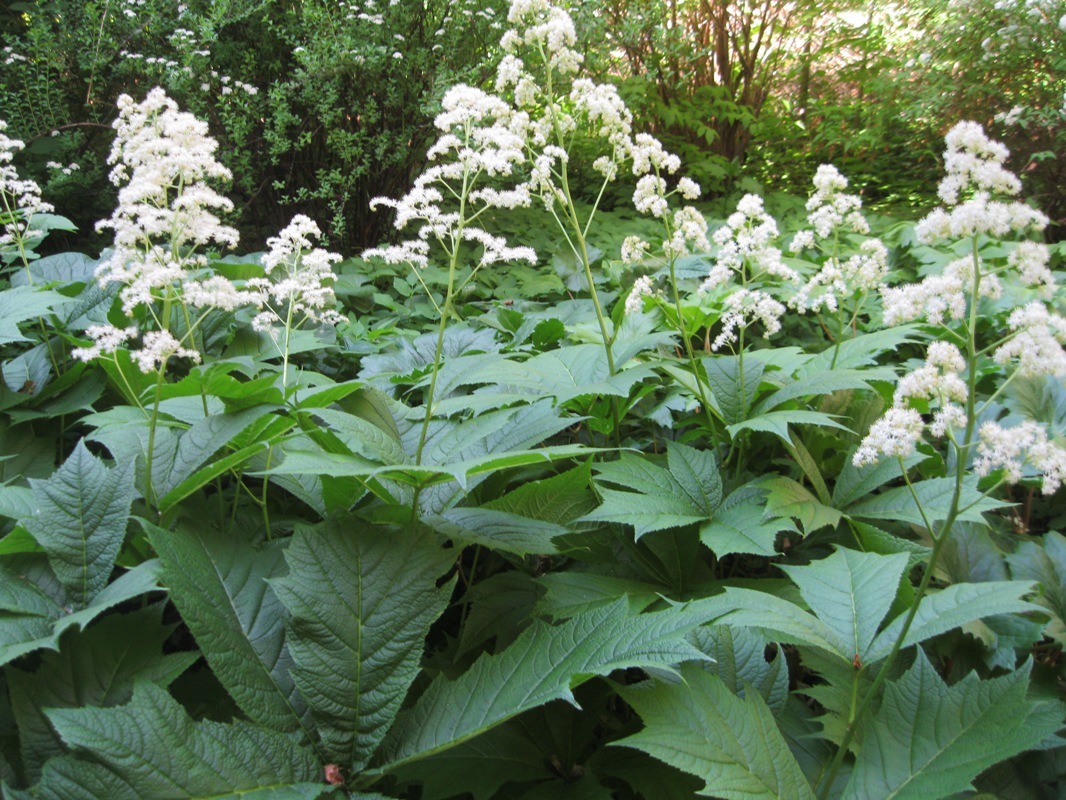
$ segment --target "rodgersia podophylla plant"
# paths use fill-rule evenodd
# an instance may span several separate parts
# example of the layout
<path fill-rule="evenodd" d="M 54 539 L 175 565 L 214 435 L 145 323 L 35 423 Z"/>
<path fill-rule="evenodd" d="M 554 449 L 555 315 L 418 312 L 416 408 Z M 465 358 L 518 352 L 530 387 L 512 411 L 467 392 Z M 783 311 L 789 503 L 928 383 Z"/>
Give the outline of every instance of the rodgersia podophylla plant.
<path fill-rule="evenodd" d="M 321 237 L 321 231 L 314 221 L 303 215 L 297 215 L 278 236 L 267 240 L 269 250 L 262 260 L 267 277 L 250 279 L 247 283 L 252 302 L 261 309 L 252 321 L 253 329 L 269 333 L 282 355 L 282 388 L 288 387 L 288 369 L 292 332 L 305 323 L 336 325 L 346 320 L 335 308 L 336 298 L 331 284 L 335 277 L 331 265 L 341 260 L 341 256 L 315 247 L 314 240 Z"/>
<path fill-rule="evenodd" d="M 806 204 L 811 229 L 800 231 L 793 237 L 790 247 L 793 253 L 806 254 L 820 266 L 788 301 L 788 306 L 800 312 L 825 313 L 836 319 L 833 334 L 835 342 L 834 363 L 846 330 L 854 327 L 869 296 L 883 287 L 888 270 L 888 250 L 879 238 L 866 236 L 870 231 L 869 225 L 861 210 L 862 202 L 860 196 L 846 193 L 848 181 L 833 165 L 821 165 L 813 178 L 815 191 Z"/>
<path fill-rule="evenodd" d="M 443 305 L 436 306 L 440 318 L 432 378 L 425 400 L 425 414 L 415 462 L 420 463 L 433 411 L 435 392 L 446 328 L 457 295 L 482 267 L 514 260 L 536 261 L 536 253 L 529 247 L 510 247 L 504 238 L 492 235 L 476 223 L 489 210 L 527 206 L 530 202 L 529 186 L 515 183 L 508 189 L 498 188 L 500 183 L 511 177 L 523 159 L 529 118 L 516 112 L 502 100 L 473 87 L 461 85 L 450 89 L 442 100 L 442 111 L 434 121 L 441 134 L 428 153 L 432 164 L 417 178 L 412 189 L 402 199 L 374 198 L 372 205 L 392 206 L 396 211 L 395 227 L 402 230 L 415 225 L 417 237 L 399 244 L 365 251 L 364 257 L 379 257 L 392 264 L 409 263 L 421 282 L 419 271 L 429 263 L 435 246 L 440 250 L 448 269 L 448 281 Z M 465 247 L 480 246 L 481 253 L 464 278 L 460 279 L 460 266 Z M 431 301 L 436 302 L 423 282 Z"/>
<path fill-rule="evenodd" d="M 1005 146 L 988 138 L 978 123 L 961 122 L 947 134 L 946 175 L 938 191 L 944 205 L 917 224 L 919 240 L 931 246 L 969 241 L 969 255 L 948 262 L 942 271 L 913 284 L 882 289 L 885 323 L 922 322 L 934 336 L 923 364 L 899 379 L 891 407 L 872 427 L 853 457 L 856 466 L 865 466 L 887 456 L 896 458 L 933 543 L 923 575 L 890 657 L 883 664 L 869 693 L 851 719 L 824 785 L 830 786 L 872 698 L 894 662 L 961 512 L 1006 482 L 1017 482 L 1027 475 L 1041 481 L 1044 493 L 1057 492 L 1066 474 L 1066 450 L 1043 424 L 1030 420 L 1004 425 L 989 417 L 1006 387 L 1018 376 L 1053 376 L 1058 380 L 1066 379 L 1066 319 L 1048 309 L 1045 300 L 1053 297 L 1056 289 L 1046 246 L 1034 241 L 1010 241 L 1043 230 L 1048 218 L 1015 198 L 1022 188 L 1019 180 L 1002 166 L 1008 154 Z M 929 517 L 912 485 L 904 461 L 921 443 L 940 452 L 945 475 L 953 489 L 946 510 Z M 1006 324 L 986 325 L 1006 296 L 1023 298 L 1019 307 L 1006 311 Z"/>
<path fill-rule="evenodd" d="M 179 356 L 198 362 L 202 356 L 197 334 L 200 323 L 214 309 L 233 311 L 252 299 L 227 279 L 210 273 L 207 252 L 208 247 L 233 248 L 239 239 L 236 230 L 223 224 L 217 214 L 232 210 L 232 203 L 211 186 L 212 181 L 229 181 L 231 173 L 213 157 L 218 144 L 208 135 L 206 124 L 184 112 L 159 88 L 154 88 L 140 104 L 126 94 L 118 100 L 120 114 L 115 123 L 116 137 L 109 159 L 112 182 L 119 187 L 119 205 L 110 219 L 99 222 L 97 228 L 114 230 L 114 248 L 95 271 L 100 284 L 120 283 L 121 308 L 131 324 L 122 328 L 111 325 L 94 326 L 86 330 L 94 345 L 74 351 L 75 356 L 84 360 L 113 355 L 118 345 L 140 338 L 140 345 L 129 350 L 142 371 L 164 373 L 168 359 Z"/>
<path fill-rule="evenodd" d="M 32 249 L 47 232 L 34 224 L 34 215 L 52 213 L 52 205 L 42 200 L 40 187 L 35 181 L 21 178 L 12 163 L 15 153 L 23 148 L 23 142 L 6 137 L 7 122 L 0 120 L 0 221 L 2 228 L 0 235 L 0 263 L 7 264 L 20 260 L 25 267 L 34 256 Z"/>

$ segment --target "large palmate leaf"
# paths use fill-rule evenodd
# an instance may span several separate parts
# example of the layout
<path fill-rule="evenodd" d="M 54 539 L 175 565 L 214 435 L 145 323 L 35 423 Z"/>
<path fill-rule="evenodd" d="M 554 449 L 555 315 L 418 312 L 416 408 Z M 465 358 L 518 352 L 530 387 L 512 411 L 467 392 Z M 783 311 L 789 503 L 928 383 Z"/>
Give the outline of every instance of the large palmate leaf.
<path fill-rule="evenodd" d="M 287 614 L 267 581 L 286 572 L 282 549 L 276 546 L 257 547 L 232 535 L 224 535 L 210 529 L 186 525 L 170 532 L 145 523 L 149 538 L 162 563 L 162 578 L 170 591 L 170 595 L 212 669 L 243 712 L 253 721 L 285 732 L 304 729 L 306 709 L 290 674 L 292 660 L 285 643 L 284 624 Z"/>
<path fill-rule="evenodd" d="M 453 682 L 438 676 L 410 710 L 403 712 L 387 738 L 383 750 L 385 769 L 437 753 L 467 740 L 528 709 L 560 698 L 574 703 L 572 688 L 596 675 L 605 675 L 617 668 L 667 666 L 689 659 L 707 659 L 683 638 L 689 630 L 715 617 L 718 612 L 701 601 L 655 613 L 632 614 L 624 598 L 606 607 L 595 609 L 555 626 L 536 622 L 500 654 L 482 656 L 467 672 Z"/>
<path fill-rule="evenodd" d="M 453 580 L 437 588 L 436 582 L 452 563 L 455 554 L 442 549 L 428 531 L 375 529 L 357 520 L 341 519 L 315 528 L 299 527 L 285 554 L 290 574 L 271 580 L 272 587 L 291 614 L 288 643 L 293 660 L 292 675 L 311 712 L 327 758 L 345 768 L 362 769 L 382 741 L 418 671 L 427 631 L 447 606 Z"/>
<path fill-rule="evenodd" d="M 686 665 L 682 670 L 683 683 L 643 684 L 622 689 L 622 697 L 638 712 L 645 724 L 644 730 L 616 743 L 640 749 L 707 782 L 699 794 L 729 800 L 814 800 L 814 793 L 776 724 L 772 713 L 758 692 L 748 692 L 743 700 L 731 692 L 719 677 L 696 665 Z"/>
<path fill-rule="evenodd" d="M 36 780 L 47 759 L 62 752 L 59 738 L 44 715 L 44 709 L 108 706 L 125 702 L 131 697 L 135 679 L 148 679 L 165 687 L 199 657 L 195 652 L 162 654 L 163 646 L 174 627 L 161 625 L 162 605 L 154 605 L 127 614 L 107 616 L 86 630 L 65 636 L 60 652 L 47 652 L 33 673 L 11 668 L 7 673 L 13 713 L 18 727 L 20 750 L 27 780 Z"/>
<path fill-rule="evenodd" d="M 308 749 L 301 747 L 295 737 L 242 722 L 223 724 L 211 721 L 194 722 L 168 692 L 152 683 L 138 681 L 129 704 L 108 708 L 53 709 L 45 713 L 67 746 L 92 752 L 92 762 L 68 757 L 48 762 L 36 790 L 42 798 L 86 797 L 83 786 L 107 787 L 109 800 L 157 800 L 171 797 L 194 798 L 241 798 L 245 800 L 276 800 L 283 797 L 295 800 L 312 800 L 328 788 L 322 781 L 321 769 Z"/>
<path fill-rule="evenodd" d="M 945 684 L 920 649 L 915 663 L 900 679 L 888 684 L 882 703 L 869 724 L 843 800 L 864 800 L 875 797 L 887 800 L 934 800 L 972 788 L 969 782 L 989 766 L 1037 745 L 1060 729 L 1066 708 L 1060 702 L 1026 698 L 1031 663 L 1004 676 L 982 681 L 972 672 L 951 687 Z"/>
<path fill-rule="evenodd" d="M 676 442 L 669 442 L 666 469 L 642 457 L 624 452 L 619 460 L 598 465 L 598 490 L 602 499 L 601 506 L 582 517 L 582 521 L 610 521 L 632 525 L 638 540 L 644 533 L 708 521 L 721 501 L 722 485 L 714 455 Z M 625 486 L 630 491 L 621 491 L 604 487 L 602 482 Z"/>
<path fill-rule="evenodd" d="M 63 585 L 73 606 L 83 608 L 105 587 L 124 538 L 131 505 L 135 496 L 132 462 L 109 469 L 79 442 L 65 463 L 47 480 L 31 482 L 36 508 L 33 515 L 22 520 L 24 526 L 45 550 L 53 570 Z"/>

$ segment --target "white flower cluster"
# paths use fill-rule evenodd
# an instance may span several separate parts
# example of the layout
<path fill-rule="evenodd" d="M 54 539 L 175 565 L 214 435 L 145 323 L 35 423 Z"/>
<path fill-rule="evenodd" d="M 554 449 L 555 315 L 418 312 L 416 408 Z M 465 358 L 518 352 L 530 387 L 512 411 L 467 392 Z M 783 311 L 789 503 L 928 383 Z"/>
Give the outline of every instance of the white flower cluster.
<path fill-rule="evenodd" d="M 197 249 L 213 243 L 230 249 L 238 243 L 238 231 L 222 224 L 215 211 L 232 211 L 232 203 L 208 185 L 208 180 L 230 180 L 230 172 L 213 158 L 218 143 L 208 135 L 207 126 L 192 115 L 179 111 L 176 104 L 157 86 L 141 104 L 124 94 L 118 102 L 120 114 L 114 125 L 117 135 L 108 161 L 114 165 L 110 180 L 119 187 L 119 204 L 112 217 L 97 224 L 97 229 L 114 229 L 114 251 L 100 264 L 95 275 L 102 286 L 114 281 L 126 284 L 120 293 L 125 313 L 129 314 L 139 305 L 149 305 L 175 287 L 184 294 L 196 280 L 193 271 L 206 266 L 206 257 Z M 234 308 L 236 290 L 221 278 L 196 289 L 198 305 Z"/>
<path fill-rule="evenodd" d="M 745 329 L 754 322 L 760 322 L 764 328 L 763 337 L 768 338 L 781 330 L 780 319 L 786 311 L 785 306 L 775 300 L 766 292 L 742 288 L 730 294 L 725 300 L 725 312 L 721 319 L 723 329 L 712 343 L 711 350 L 716 351 L 726 344 L 738 341 L 737 331 Z"/>
<path fill-rule="evenodd" d="M 841 299 L 883 288 L 888 271 L 888 250 L 878 238 L 869 238 L 860 245 L 860 252 L 853 255 L 842 263 L 835 257 L 829 258 L 822 267 L 789 301 L 789 305 L 802 313 L 808 310 L 817 311 L 824 307 L 831 312 L 837 311 Z"/>
<path fill-rule="evenodd" d="M 950 261 L 940 274 L 929 275 L 918 283 L 882 289 L 884 323 L 889 326 L 922 319 L 932 324 L 942 324 L 946 318 L 957 320 L 964 318 L 967 308 L 967 300 L 974 281 L 974 264 L 971 256 Z M 979 289 L 980 297 L 998 297 L 1001 292 L 1000 284 L 994 275 L 983 276 Z"/>
<path fill-rule="evenodd" d="M 849 181 L 832 165 L 820 165 L 812 181 L 816 191 L 807 201 L 808 220 L 819 238 L 829 238 L 840 230 L 849 229 L 860 234 L 869 234 L 869 225 L 861 212 L 862 202 L 859 196 L 844 193 Z"/>
<path fill-rule="evenodd" d="M 265 272 L 272 277 L 251 279 L 247 282 L 254 301 L 262 310 L 253 320 L 253 327 L 258 331 L 269 330 L 276 324 L 289 325 L 296 327 L 304 321 L 335 325 L 346 319 L 333 308 L 336 300 L 333 288 L 326 283 L 334 280 L 332 265 L 341 260 L 341 255 L 316 248 L 313 240 L 321 238 L 321 231 L 316 223 L 304 215 L 297 215 L 279 235 L 266 241 L 270 249 L 262 260 Z"/>
<path fill-rule="evenodd" d="M 882 456 L 904 457 L 912 452 L 926 429 L 934 437 L 944 437 L 952 428 L 965 426 L 967 421 L 963 405 L 967 400 L 968 388 L 961 376 L 966 367 L 964 356 L 954 344 L 936 340 L 928 346 L 925 364 L 900 379 L 893 397 L 893 406 L 872 426 L 853 457 L 853 463 L 858 466 L 876 463 Z M 927 425 L 920 412 L 911 406 L 912 400 L 924 407 L 936 405 L 931 422 Z"/>
<path fill-rule="evenodd" d="M 409 263 L 419 267 L 428 265 L 431 238 L 451 250 L 462 240 L 478 243 L 483 249 L 480 265 L 517 260 L 536 261 L 536 253 L 529 247 L 508 247 L 506 240 L 467 223 L 488 208 L 512 208 L 530 205 L 530 188 L 524 184 L 508 191 L 488 187 L 471 189 L 480 176 L 510 177 L 525 157 L 524 146 L 529 117 L 515 112 L 502 100 L 479 89 L 461 85 L 448 90 L 442 102 L 442 111 L 435 120 L 435 125 L 442 133 L 429 152 L 430 159 L 441 162 L 426 169 L 415 181 L 411 190 L 401 200 L 379 197 L 371 201 L 371 207 L 386 206 L 396 209 L 395 227 L 402 230 L 413 222 L 421 222 L 416 239 L 364 252 L 364 258 L 379 257 L 390 263 Z M 467 216 L 461 220 L 459 213 L 441 209 L 445 196 L 458 197 L 468 189 Z"/>
<path fill-rule="evenodd" d="M 643 307 L 643 297 L 653 295 L 653 287 L 651 278 L 645 275 L 636 280 L 632 289 L 625 302 L 624 309 L 626 315 L 629 315 L 641 312 Z"/>
<path fill-rule="evenodd" d="M 783 263 L 781 251 L 770 243 L 778 238 L 778 229 L 775 220 L 764 211 L 762 198 L 753 194 L 748 194 L 739 201 L 736 212 L 729 216 L 725 225 L 715 231 L 712 238 L 719 248 L 715 266 L 699 288 L 700 293 L 709 291 L 729 281 L 735 273 L 741 273 L 747 265 L 751 267 L 750 278 L 764 273 L 795 283 L 799 281 L 799 275 Z"/>
<path fill-rule="evenodd" d="M 978 475 L 985 476 L 997 469 L 1003 468 L 1007 482 L 1018 483 L 1023 477 L 1026 464 L 1032 467 L 1042 476 L 1042 493 L 1046 495 L 1054 494 L 1066 479 L 1066 449 L 1048 439 L 1047 432 L 1043 426 L 1033 421 L 1026 421 L 1017 426 L 1005 428 L 994 422 L 988 422 L 982 425 L 979 432 L 978 456 L 974 462 L 974 470 Z"/>
<path fill-rule="evenodd" d="M 3 231 L 0 235 L 0 250 L 5 250 L 9 246 L 21 241 L 25 245 L 39 238 L 43 234 L 32 229 L 32 216 L 38 213 L 49 213 L 54 210 L 52 205 L 42 200 L 40 187 L 34 180 L 22 180 L 12 163 L 15 153 L 24 147 L 24 142 L 6 137 L 7 122 L 0 120 L 0 211 L 3 215 L 4 223 Z"/>
<path fill-rule="evenodd" d="M 1049 312 L 1043 302 L 1034 301 L 1012 311 L 1008 319 L 1008 326 L 1012 332 L 1011 338 L 995 350 L 993 357 L 996 363 L 1004 366 L 1016 361 L 1016 369 L 1021 375 L 1030 376 L 1049 375 L 1059 377 L 1066 376 L 1066 352 L 1062 346 L 1066 341 L 1066 317 Z"/>
<path fill-rule="evenodd" d="M 1049 221 L 1044 214 L 1020 202 L 997 200 L 996 196 L 1015 197 L 1021 190 L 1020 180 L 1002 166 L 1010 152 L 1000 143 L 989 139 L 980 125 L 974 122 L 964 121 L 956 125 L 946 136 L 945 166 L 946 176 L 939 185 L 938 194 L 950 211 L 938 207 L 917 225 L 916 234 L 920 242 L 931 244 L 947 239 L 964 238 L 984 233 L 1001 238 L 1012 232 L 1041 231 Z"/>
<path fill-rule="evenodd" d="M 888 250 L 879 239 L 869 238 L 860 245 L 860 252 L 852 255 L 842 263 L 836 253 L 836 245 L 820 269 L 789 301 L 789 305 L 802 313 L 825 308 L 832 312 L 837 311 L 843 299 L 882 288 L 888 271 Z M 813 229 L 799 232 L 793 236 L 790 247 L 793 253 L 815 248 L 819 239 L 836 239 L 840 231 L 869 234 L 869 226 L 861 211 L 861 197 L 844 193 L 848 185 L 847 179 L 832 165 L 820 165 L 813 180 L 815 191 L 807 202 L 808 220 Z"/>
<path fill-rule="evenodd" d="M 506 20 L 514 27 L 504 34 L 500 44 L 505 52 L 513 53 L 523 46 L 542 49 L 546 52 L 551 67 L 563 74 L 575 73 L 584 59 L 574 48 L 577 40 L 575 27 L 568 13 L 564 10 L 553 6 L 549 0 L 513 0 Z"/>

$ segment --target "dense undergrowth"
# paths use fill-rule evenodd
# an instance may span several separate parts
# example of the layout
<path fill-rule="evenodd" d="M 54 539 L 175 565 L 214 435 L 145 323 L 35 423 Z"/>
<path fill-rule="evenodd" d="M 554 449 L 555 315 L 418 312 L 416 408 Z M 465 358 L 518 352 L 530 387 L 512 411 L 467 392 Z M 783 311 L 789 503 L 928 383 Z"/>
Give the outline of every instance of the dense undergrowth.
<path fill-rule="evenodd" d="M 347 259 L 320 248 L 318 224 L 299 214 L 256 254 L 224 220 L 232 208 L 209 129 L 158 89 L 122 98 L 110 163 L 120 205 L 100 226 L 114 241 L 102 255 L 34 255 L 43 237 L 67 224 L 10 165 L 20 143 L 2 138 L 3 241 L 0 538 L 0 792 L 25 798 L 693 798 L 1052 798 L 1062 794 L 1066 575 L 1061 482 L 1066 478 L 1066 328 L 1058 279 L 1064 248 L 1039 241 L 1048 218 L 1023 201 L 1004 148 L 969 121 L 948 133 L 937 209 L 920 220 L 869 216 L 835 167 L 818 167 L 810 197 L 746 193 L 710 208 L 676 157 L 643 133 L 614 88 L 583 77 L 570 16 L 540 0 L 515 1 L 493 91 L 459 85 L 444 94 L 429 166 L 404 196 L 374 202 L 393 209 L 401 240 Z"/>

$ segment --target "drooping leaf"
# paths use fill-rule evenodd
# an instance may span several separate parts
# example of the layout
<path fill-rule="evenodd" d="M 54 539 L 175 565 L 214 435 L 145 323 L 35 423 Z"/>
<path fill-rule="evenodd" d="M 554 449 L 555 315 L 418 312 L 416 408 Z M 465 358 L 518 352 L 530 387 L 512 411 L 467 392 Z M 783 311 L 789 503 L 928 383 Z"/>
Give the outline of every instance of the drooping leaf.
<path fill-rule="evenodd" d="M 945 684 L 920 649 L 915 664 L 897 680 L 888 684 L 880 707 L 870 721 L 853 773 L 843 796 L 844 800 L 863 800 L 874 797 L 890 800 L 934 800 L 972 788 L 971 781 L 987 767 L 1034 746 L 1060 729 L 1066 707 L 1055 701 L 1026 698 L 1031 663 L 1004 676 L 982 681 L 972 672 L 951 687 Z"/>
<path fill-rule="evenodd" d="M 124 615 L 112 615 L 101 620 L 87 630 L 65 636 L 60 651 L 46 653 L 33 673 L 14 668 L 7 672 L 14 716 L 18 726 L 22 761 L 30 781 L 36 780 L 46 759 L 63 752 L 60 741 L 44 715 L 44 709 L 115 705 L 130 699 L 135 679 L 148 679 L 165 687 L 199 657 L 195 652 L 162 654 L 163 644 L 174 628 L 161 624 L 161 605 L 156 604 Z"/>
<path fill-rule="evenodd" d="M 112 708 L 80 708 L 48 710 L 47 716 L 67 746 L 91 752 L 93 760 L 65 759 L 47 764 L 36 790 L 41 797 L 71 797 L 70 789 L 88 778 L 122 792 L 105 796 L 117 799 L 157 800 L 164 797 L 205 798 L 316 798 L 324 789 L 320 769 L 309 749 L 302 748 L 296 738 L 240 721 L 226 724 L 210 721 L 194 722 L 165 690 L 149 682 L 137 682 L 130 703 Z"/>
<path fill-rule="evenodd" d="M 451 592 L 453 580 L 438 588 L 436 582 L 452 563 L 453 554 L 441 548 L 427 531 L 375 529 L 360 521 L 335 518 L 329 525 L 299 528 L 285 553 L 289 574 L 271 581 L 272 587 L 291 614 L 288 643 L 293 660 L 292 675 L 313 716 L 326 756 L 344 768 L 362 769 L 381 742 L 418 671 L 428 628 L 444 610 Z"/>
<path fill-rule="evenodd" d="M 637 711 L 646 725 L 643 731 L 615 743 L 639 749 L 704 780 L 706 785 L 698 794 L 730 800 L 814 800 L 814 793 L 776 725 L 773 715 L 757 691 L 747 692 L 743 700 L 728 690 L 720 678 L 696 665 L 682 667 L 682 683 L 643 684 L 621 689 L 622 697 Z"/>
<path fill-rule="evenodd" d="M 903 554 L 887 556 L 839 548 L 831 555 L 805 566 L 782 565 L 782 569 L 797 585 L 804 600 L 819 619 L 831 628 L 850 653 L 859 655 L 865 664 L 869 648 L 894 600 L 907 562 L 907 556 Z"/>
<path fill-rule="evenodd" d="M 21 521 L 24 526 L 44 548 L 54 571 L 66 590 L 72 603 L 83 609 L 106 584 L 125 536 L 129 511 L 135 495 L 132 462 L 108 468 L 88 451 L 83 442 L 79 443 L 64 464 L 47 480 L 31 482 L 36 509 L 33 515 Z"/>
<path fill-rule="evenodd" d="M 687 631 L 713 618 L 717 612 L 700 601 L 654 613 L 632 615 L 624 599 L 586 613 L 555 626 L 536 623 L 500 654 L 483 656 L 465 673 L 453 682 L 438 676 L 410 710 L 403 712 L 386 740 L 383 751 L 385 769 L 437 753 L 462 742 L 526 710 L 559 698 L 573 702 L 572 688 L 595 675 L 604 675 L 615 669 L 639 666 L 667 666 L 689 659 L 706 658 L 683 639 Z"/>
<path fill-rule="evenodd" d="M 144 522 L 150 540 L 163 565 L 162 578 L 213 672 L 250 720 L 283 731 L 305 730 L 306 706 L 296 690 L 290 671 L 293 662 L 285 643 L 284 626 L 287 614 L 267 581 L 285 573 L 283 551 L 278 547 L 257 547 L 232 535 L 226 535 L 205 527 L 180 526 L 172 532 Z"/>

